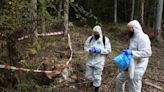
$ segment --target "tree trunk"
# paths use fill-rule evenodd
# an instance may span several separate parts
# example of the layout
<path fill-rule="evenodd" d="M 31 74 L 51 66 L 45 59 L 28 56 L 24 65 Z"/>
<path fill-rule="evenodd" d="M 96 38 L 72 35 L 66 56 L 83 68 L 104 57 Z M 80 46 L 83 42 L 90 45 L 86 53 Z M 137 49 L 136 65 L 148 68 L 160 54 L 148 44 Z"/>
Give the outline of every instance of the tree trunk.
<path fill-rule="evenodd" d="M 58 20 L 62 19 L 61 18 L 61 14 L 62 10 L 63 0 L 59 0 L 59 4 L 58 15 Z"/>
<path fill-rule="evenodd" d="M 37 0 L 32 0 L 33 10 L 33 17 L 34 21 L 33 19 L 32 31 L 31 29 L 32 33 L 32 35 L 31 42 L 32 40 L 31 44 L 33 47 L 36 43 L 37 45 L 37 37 L 38 39 L 37 34 L 38 34 L 37 29 Z"/>
<path fill-rule="evenodd" d="M 46 24 L 45 19 L 46 15 L 45 17 L 46 9 L 45 0 L 41 0 L 41 13 L 42 17 L 41 15 L 42 25 L 42 32 L 46 33 L 44 32 L 46 32 Z"/>
<path fill-rule="evenodd" d="M 46 33 L 46 25 L 45 18 L 42 18 L 42 32 L 45 33 Z"/>
<path fill-rule="evenodd" d="M 7 43 L 8 55 L 10 59 L 10 65 L 13 65 L 18 66 L 18 63 L 21 58 L 19 51 L 18 53 L 17 42 L 17 38 L 21 37 L 20 36 L 20 33 L 24 30 L 16 29 L 16 31 L 15 31 L 7 37 Z"/>
<path fill-rule="evenodd" d="M 132 6 L 131 15 L 131 19 L 129 20 L 133 20 L 134 18 L 134 10 L 135 4 L 135 0 L 132 0 Z"/>
<path fill-rule="evenodd" d="M 68 26 L 69 20 L 69 0 L 65 0 L 64 5 L 64 24 L 65 32 L 65 36 L 67 34 L 69 30 Z"/>
<path fill-rule="evenodd" d="M 144 4 L 145 0 L 141 0 L 141 23 L 143 26 L 144 22 Z"/>
<path fill-rule="evenodd" d="M 115 0 L 114 9 L 114 23 L 117 24 L 117 0 Z"/>
<path fill-rule="evenodd" d="M 127 22 L 129 22 L 129 18 L 126 16 L 128 15 L 127 10 L 127 0 L 125 0 L 124 6 L 125 12 L 124 11 L 125 18 L 123 19 Z"/>
<path fill-rule="evenodd" d="M 18 46 L 18 40 L 16 40 L 22 36 L 22 34 L 23 30 L 19 28 L 15 30 L 14 29 L 13 33 L 8 36 L 6 40 L 7 44 L 8 56 L 10 60 L 10 64 L 8 65 L 19 66 L 20 66 L 19 62 L 21 59 L 21 55 L 18 49 L 19 49 Z M 10 81 L 7 86 L 10 88 L 14 88 L 15 86 L 16 84 L 17 86 L 18 81 L 14 75 L 13 77 L 14 73 L 15 72 L 10 71 L 6 71 L 8 76 L 5 77 L 9 80 L 7 81 Z M 7 61 L 6 63 L 8 64 Z"/>
<path fill-rule="evenodd" d="M 162 41 L 161 32 L 161 23 L 162 19 L 163 5 L 163 0 L 158 0 L 157 9 L 156 21 L 155 30 L 157 33 L 157 41 L 160 42 Z"/>
<path fill-rule="evenodd" d="M 35 35 L 36 32 L 37 34 L 37 28 L 35 28 L 37 25 L 37 0 L 32 0 L 33 8 L 33 17 L 34 21 L 33 22 L 33 29 L 35 30 L 33 30 Z"/>

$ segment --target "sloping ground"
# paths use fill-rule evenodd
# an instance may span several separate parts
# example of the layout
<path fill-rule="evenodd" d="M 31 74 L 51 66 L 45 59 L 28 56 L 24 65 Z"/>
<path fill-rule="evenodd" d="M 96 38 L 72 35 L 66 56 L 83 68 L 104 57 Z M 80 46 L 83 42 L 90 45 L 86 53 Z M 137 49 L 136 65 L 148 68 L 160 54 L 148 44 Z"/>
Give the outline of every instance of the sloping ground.
<path fill-rule="evenodd" d="M 62 83 L 60 87 L 56 90 L 59 92 L 92 92 L 93 89 L 89 87 L 88 81 L 85 78 L 85 65 L 87 56 L 86 55 L 83 50 L 83 46 L 85 41 L 90 34 L 91 34 L 91 29 L 87 30 L 86 28 L 74 28 L 77 30 L 72 31 L 71 34 L 73 42 L 74 52 L 75 52 L 74 57 L 72 63 L 73 72 L 70 77 L 71 78 L 69 81 Z M 103 73 L 102 85 L 100 89 L 100 92 L 115 92 L 115 79 L 119 71 L 115 66 L 113 62 L 112 63 L 112 58 L 118 54 L 122 49 L 127 48 L 128 44 L 128 40 L 124 29 L 122 30 L 120 30 L 116 28 L 106 28 L 104 34 L 109 37 L 111 42 L 112 48 L 112 53 L 109 54 L 107 59 Z M 153 54 L 151 58 L 150 59 L 149 65 L 145 75 L 144 76 L 143 81 L 147 81 L 151 83 L 164 88 L 164 73 L 163 69 L 164 65 L 164 52 L 164 47 L 160 46 L 159 46 L 155 43 L 153 43 L 152 46 Z M 143 87 L 142 91 L 145 92 L 162 92 L 162 91 L 143 82 Z"/>
<path fill-rule="evenodd" d="M 73 59 L 70 64 L 70 73 L 69 77 L 67 81 L 63 81 L 62 77 L 60 75 L 56 77 L 52 80 L 47 79 L 45 75 L 41 74 L 25 74 L 21 77 L 27 77 L 26 81 L 22 81 L 22 84 L 16 89 L 12 92 L 92 92 L 93 88 L 90 88 L 87 80 L 85 77 L 85 64 L 87 60 L 87 55 L 84 51 L 83 49 L 84 43 L 88 36 L 92 34 L 92 29 L 83 27 L 74 27 L 71 31 L 70 33 L 73 47 L 74 54 L 73 55 Z M 29 60 L 25 64 L 32 66 L 33 69 L 38 69 L 36 68 L 47 70 L 51 70 L 57 66 L 58 64 L 62 64 L 66 61 L 68 60 L 70 52 L 69 49 L 67 42 L 67 37 L 59 36 L 51 36 L 49 37 L 45 37 L 39 38 L 39 45 L 40 43 L 39 49 L 36 55 L 34 55 L 30 56 Z M 116 67 L 112 60 L 120 51 L 128 47 L 128 37 L 126 34 L 125 30 L 126 30 L 124 26 L 122 27 L 121 25 L 121 28 L 117 27 L 107 27 L 103 28 L 104 34 L 105 36 L 109 37 L 112 47 L 112 53 L 109 54 L 107 58 L 103 73 L 102 85 L 100 89 L 100 92 L 115 92 L 115 79 L 119 71 Z M 150 59 L 149 65 L 145 75 L 144 76 L 143 81 L 147 81 L 157 86 L 163 87 L 164 88 L 164 55 L 164 46 L 158 46 L 158 44 L 154 42 L 153 42 L 152 46 L 153 54 L 151 58 Z M 162 92 L 162 91 L 156 88 L 149 85 L 144 82 L 142 91 L 145 92 Z M 22 53 L 25 49 L 19 49 Z M 18 89 L 20 88 L 21 90 Z"/>

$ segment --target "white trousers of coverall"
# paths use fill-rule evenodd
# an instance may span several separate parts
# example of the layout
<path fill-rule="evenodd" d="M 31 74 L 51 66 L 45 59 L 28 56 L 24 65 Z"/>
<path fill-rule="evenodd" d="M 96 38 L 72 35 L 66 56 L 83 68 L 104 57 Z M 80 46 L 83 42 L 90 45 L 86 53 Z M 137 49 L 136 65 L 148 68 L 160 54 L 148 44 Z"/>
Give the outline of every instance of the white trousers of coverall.
<path fill-rule="evenodd" d="M 134 74 L 134 78 L 132 79 L 129 78 L 129 73 L 125 71 L 122 71 L 121 74 L 120 72 L 116 78 L 116 92 L 124 92 L 125 86 L 126 79 L 127 80 L 129 80 L 129 92 L 141 92 L 142 84 L 142 78 L 146 70 L 148 62 L 148 60 L 147 60 L 143 63 L 137 64 L 139 65 L 135 67 Z M 145 64 L 143 68 L 143 66 L 138 66 L 142 64 Z"/>
<path fill-rule="evenodd" d="M 141 92 L 142 84 L 142 76 L 144 76 L 140 73 L 135 72 L 134 74 L 134 78 L 133 79 L 129 79 L 128 77 L 128 75 L 129 77 L 128 72 L 123 71 L 120 73 L 119 74 L 116 79 L 116 92 L 124 92 L 125 88 L 125 83 L 128 79 L 129 81 L 129 92 Z"/>
<path fill-rule="evenodd" d="M 92 83 L 93 81 L 93 86 L 98 87 L 101 85 L 101 80 L 102 80 L 101 76 L 102 74 L 103 68 L 102 64 L 100 67 L 100 65 L 96 66 L 97 65 L 94 66 L 86 65 L 86 75 L 87 79 L 91 81 Z"/>

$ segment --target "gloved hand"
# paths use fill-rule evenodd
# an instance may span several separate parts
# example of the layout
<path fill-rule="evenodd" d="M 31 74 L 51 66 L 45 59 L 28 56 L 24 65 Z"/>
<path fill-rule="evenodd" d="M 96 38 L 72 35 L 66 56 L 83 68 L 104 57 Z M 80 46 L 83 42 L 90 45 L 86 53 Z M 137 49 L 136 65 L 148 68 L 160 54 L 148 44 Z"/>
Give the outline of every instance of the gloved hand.
<path fill-rule="evenodd" d="M 95 48 L 95 53 L 98 53 L 98 55 L 101 51 L 101 49 L 99 48 Z"/>
<path fill-rule="evenodd" d="M 94 48 L 90 48 L 89 51 L 90 55 L 91 54 L 95 52 L 95 49 Z"/>
<path fill-rule="evenodd" d="M 132 50 L 128 49 L 126 49 L 121 52 L 123 52 L 127 55 L 133 55 L 132 52 Z"/>

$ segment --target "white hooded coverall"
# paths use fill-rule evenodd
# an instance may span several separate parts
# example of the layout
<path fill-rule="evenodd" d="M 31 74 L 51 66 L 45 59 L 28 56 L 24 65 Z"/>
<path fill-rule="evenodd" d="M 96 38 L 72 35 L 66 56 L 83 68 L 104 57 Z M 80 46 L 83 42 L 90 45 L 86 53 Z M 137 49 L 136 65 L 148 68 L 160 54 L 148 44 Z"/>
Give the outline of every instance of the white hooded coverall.
<path fill-rule="evenodd" d="M 105 39 L 105 47 L 103 43 L 103 38 L 102 31 L 100 26 L 96 26 L 93 28 L 93 32 L 95 31 L 99 33 L 100 35 L 100 36 L 97 40 L 93 37 L 95 36 L 92 36 L 88 37 L 88 38 L 85 43 L 84 48 L 84 49 L 88 54 L 88 60 L 86 64 L 86 78 L 90 80 L 92 83 L 93 81 L 93 86 L 98 87 L 101 85 L 101 77 L 104 66 L 106 56 L 110 51 L 111 53 L 111 47 L 109 39 L 106 36 Z M 91 54 L 89 53 L 89 49 L 93 47 L 96 47 L 101 49 L 101 50 L 100 54 L 96 54 L 96 53 Z M 90 42 L 91 37 L 92 39 Z"/>
<path fill-rule="evenodd" d="M 134 35 L 133 36 L 130 40 L 129 49 L 133 50 L 132 51 L 133 56 L 132 65 L 130 62 L 130 66 L 132 66 L 128 69 L 129 75 L 129 77 L 127 72 L 123 71 L 120 73 L 118 75 L 116 79 L 116 92 L 124 92 L 125 84 L 125 83 L 128 78 L 129 82 L 129 92 L 141 92 L 142 84 L 142 78 L 147 68 L 148 63 L 149 59 L 149 57 L 150 57 L 152 53 L 151 48 L 151 43 L 148 36 L 144 33 L 140 24 L 137 20 L 134 20 L 130 22 L 129 21 L 128 25 L 132 26 L 134 31 Z"/>

